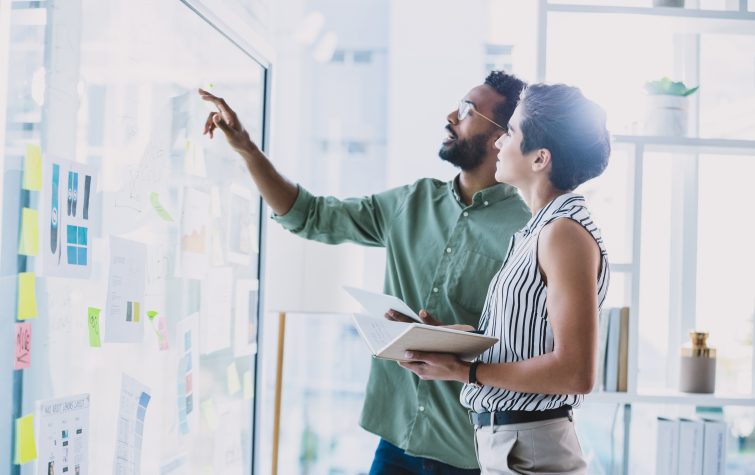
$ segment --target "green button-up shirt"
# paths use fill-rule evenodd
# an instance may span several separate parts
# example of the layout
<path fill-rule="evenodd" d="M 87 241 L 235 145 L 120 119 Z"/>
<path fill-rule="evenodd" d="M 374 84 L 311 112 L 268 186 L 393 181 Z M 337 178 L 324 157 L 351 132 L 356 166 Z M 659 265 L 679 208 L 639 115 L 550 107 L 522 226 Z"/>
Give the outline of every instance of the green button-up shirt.
<path fill-rule="evenodd" d="M 315 197 L 301 187 L 293 207 L 284 216 L 273 216 L 285 228 L 302 237 L 330 244 L 346 242 L 385 247 L 387 252 L 384 291 L 400 298 L 416 311 L 422 308 L 446 324 L 478 325 L 488 286 L 494 274 L 502 264 L 511 236 L 525 225 L 531 216 L 528 209 L 513 187 L 499 183 L 473 195 L 473 203 L 468 206 L 461 200 L 456 180 L 447 182 L 431 179 L 421 179 L 413 184 L 366 197 L 341 200 L 331 197 Z M 362 427 L 413 455 L 434 459 L 460 468 L 477 468 L 473 438 L 473 428 L 464 409 L 458 401 L 462 384 L 454 382 L 424 381 L 392 361 L 373 359 L 360 423 Z"/>

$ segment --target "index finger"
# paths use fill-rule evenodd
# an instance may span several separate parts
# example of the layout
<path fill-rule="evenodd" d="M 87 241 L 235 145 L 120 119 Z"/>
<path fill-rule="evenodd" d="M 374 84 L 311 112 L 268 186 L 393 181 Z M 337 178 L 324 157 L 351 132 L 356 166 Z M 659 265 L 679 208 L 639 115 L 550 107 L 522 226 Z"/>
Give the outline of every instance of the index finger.
<path fill-rule="evenodd" d="M 235 115 L 234 111 L 228 106 L 224 99 L 218 97 L 209 92 L 199 88 L 198 90 L 200 95 L 203 100 L 211 102 L 216 106 L 221 113 L 232 115 Z"/>

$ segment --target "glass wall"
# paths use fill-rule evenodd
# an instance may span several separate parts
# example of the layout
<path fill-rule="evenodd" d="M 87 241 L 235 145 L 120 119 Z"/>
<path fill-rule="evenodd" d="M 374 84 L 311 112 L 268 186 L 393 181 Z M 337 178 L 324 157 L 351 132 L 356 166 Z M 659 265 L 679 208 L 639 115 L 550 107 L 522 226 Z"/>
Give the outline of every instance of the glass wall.
<path fill-rule="evenodd" d="M 247 179 L 245 167 L 222 139 L 211 141 L 201 133 L 210 108 L 197 97 L 197 86 L 216 91 L 236 107 L 254 141 L 265 147 L 265 112 L 269 64 L 239 46 L 232 32 L 219 30 L 203 18 L 200 3 L 83 0 L 79 1 L 10 2 L 8 29 L 0 40 L 7 48 L 7 87 L 3 152 L 3 279 L 11 299 L 2 298 L 3 335 L 22 334 L 27 357 L 13 374 L 0 374 L 4 395 L 19 422 L 2 426 L 7 433 L 15 426 L 0 472 L 31 473 L 251 473 L 254 462 L 258 336 L 261 285 L 260 252 L 264 213 L 260 198 Z M 14 354 L 5 341 L 0 344 L 4 356 Z"/>

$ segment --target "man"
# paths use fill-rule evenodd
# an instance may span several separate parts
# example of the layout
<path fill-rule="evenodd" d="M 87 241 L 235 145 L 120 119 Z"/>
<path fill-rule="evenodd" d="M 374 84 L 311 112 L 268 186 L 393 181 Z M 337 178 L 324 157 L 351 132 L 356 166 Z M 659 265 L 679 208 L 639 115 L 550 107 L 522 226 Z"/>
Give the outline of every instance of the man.
<path fill-rule="evenodd" d="M 495 183 L 496 141 L 504 132 L 524 85 L 519 79 L 501 72 L 492 72 L 482 85 L 473 88 L 447 117 L 447 136 L 438 155 L 462 171 L 450 183 L 424 177 L 412 184 L 367 197 L 341 200 L 331 197 L 316 197 L 284 178 L 251 140 L 235 114 L 224 101 L 203 90 L 199 91 L 202 98 L 214 103 L 219 110 L 209 115 L 204 132 L 212 137 L 216 128 L 220 128 L 233 148 L 242 156 L 258 189 L 274 213 L 276 221 L 299 236 L 331 244 L 349 242 L 386 248 L 385 292 L 401 298 L 428 323 L 461 324 L 477 326 L 490 279 L 502 264 L 511 235 L 525 225 L 531 215 L 513 187 Z M 393 362 L 373 359 L 360 425 L 381 438 L 369 474 L 479 474 L 473 444 L 473 427 L 459 401 L 460 383 L 422 381 Z M 403 319 L 403 315 L 392 313 L 387 318 Z"/>

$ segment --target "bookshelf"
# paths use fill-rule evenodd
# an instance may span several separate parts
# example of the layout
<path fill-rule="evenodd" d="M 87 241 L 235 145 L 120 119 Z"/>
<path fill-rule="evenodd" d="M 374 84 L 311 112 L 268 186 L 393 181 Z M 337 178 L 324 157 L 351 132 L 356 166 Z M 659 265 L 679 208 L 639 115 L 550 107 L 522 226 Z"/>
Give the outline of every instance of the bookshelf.
<path fill-rule="evenodd" d="M 670 185 L 676 194 L 671 197 L 680 208 L 675 210 L 685 218 L 671 224 L 672 234 L 682 236 L 672 258 L 676 259 L 677 285 L 669 287 L 669 334 L 667 344 L 668 352 L 665 363 L 669 369 L 678 364 L 678 349 L 686 338 L 685 329 L 695 327 L 696 314 L 697 239 L 699 186 L 698 171 L 700 155 L 730 155 L 755 157 L 755 140 L 716 138 L 698 138 L 698 99 L 694 98 L 690 110 L 690 137 L 669 137 L 622 134 L 612 136 L 613 149 L 626 151 L 632 162 L 629 192 L 631 193 L 629 226 L 632 234 L 630 259 L 612 264 L 612 274 L 624 274 L 630 290 L 626 292 L 630 313 L 628 337 L 628 371 L 627 392 L 595 392 L 586 396 L 582 407 L 588 408 L 602 403 L 623 407 L 623 443 L 620 473 L 630 474 L 630 435 L 632 420 L 632 407 L 638 405 L 668 405 L 722 408 L 728 406 L 755 407 L 755 394 L 686 394 L 671 389 L 646 387 L 638 380 L 640 300 L 640 278 L 643 264 L 652 270 L 653 262 L 641 263 L 642 246 L 643 170 L 656 153 L 670 154 L 673 158 L 675 174 Z M 736 9 L 724 11 L 683 8 L 635 7 L 563 2 L 558 0 L 539 0 L 536 75 L 537 81 L 558 80 L 547 76 L 549 35 L 549 24 L 577 19 L 603 25 L 617 25 L 615 32 L 628 25 L 636 31 L 670 31 L 674 33 L 674 68 L 678 76 L 693 84 L 699 84 L 700 52 L 700 35 L 716 34 L 755 36 L 755 12 L 748 10 L 748 1 L 735 2 Z M 674 387 L 673 376 L 667 384 Z M 697 4 L 696 0 L 687 0 L 688 4 Z"/>

